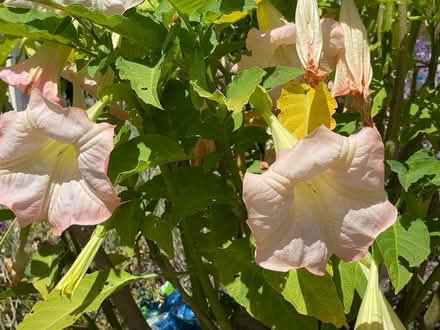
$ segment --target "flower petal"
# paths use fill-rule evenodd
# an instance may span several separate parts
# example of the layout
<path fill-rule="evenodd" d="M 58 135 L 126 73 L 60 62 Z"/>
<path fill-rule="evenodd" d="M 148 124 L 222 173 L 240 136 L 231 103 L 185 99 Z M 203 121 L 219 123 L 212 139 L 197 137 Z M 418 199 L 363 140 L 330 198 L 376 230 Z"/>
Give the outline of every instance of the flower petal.
<path fill-rule="evenodd" d="M 323 39 L 319 15 L 317 1 L 315 0 L 298 0 L 297 5 L 295 21 L 297 30 L 297 36 L 296 47 L 301 62 L 304 68 L 312 72 L 318 72 L 319 65 L 323 48 Z"/>
<path fill-rule="evenodd" d="M 53 102 L 62 104 L 61 100 L 58 96 L 58 85 L 61 72 L 65 62 L 71 50 L 67 47 L 60 45 L 47 42 L 37 51 L 36 54 L 24 62 L 11 67 L 0 69 L 0 78 L 8 84 L 17 88 L 26 95 L 29 95 L 33 89 L 38 89 L 48 98 Z"/>
<path fill-rule="evenodd" d="M 355 87 L 355 91 L 367 99 L 370 91 L 368 89 L 372 79 L 372 68 L 370 62 L 370 56 L 366 29 L 362 21 L 357 8 L 353 0 L 343 0 L 342 3 L 340 15 L 340 20 L 342 28 L 344 32 L 345 56 L 345 60 L 350 71 Z"/>
<path fill-rule="evenodd" d="M 10 112 L 0 117 L 0 188 L 4 193 L 0 198 L 0 203 L 9 207 L 16 215 L 21 227 L 36 221 L 48 220 L 53 226 L 54 233 L 58 235 L 72 224 L 96 224 L 105 221 L 119 204 L 119 200 L 114 191 L 106 175 L 109 156 L 113 146 L 113 126 L 106 124 L 97 124 L 90 122 L 84 110 L 73 108 L 64 109 L 46 99 L 37 91 L 33 91 L 27 110 L 23 112 Z"/>
<path fill-rule="evenodd" d="M 377 131 L 371 128 L 367 128 L 349 138 L 338 135 L 321 126 L 315 132 L 299 142 L 262 175 L 245 174 L 243 197 L 248 210 L 248 222 L 257 242 L 256 259 L 261 266 L 272 270 L 283 271 L 303 267 L 318 275 L 323 275 L 330 255 L 335 254 L 346 261 L 358 260 L 364 255 L 375 238 L 395 221 L 398 211 L 386 200 L 383 185 L 383 144 Z"/>

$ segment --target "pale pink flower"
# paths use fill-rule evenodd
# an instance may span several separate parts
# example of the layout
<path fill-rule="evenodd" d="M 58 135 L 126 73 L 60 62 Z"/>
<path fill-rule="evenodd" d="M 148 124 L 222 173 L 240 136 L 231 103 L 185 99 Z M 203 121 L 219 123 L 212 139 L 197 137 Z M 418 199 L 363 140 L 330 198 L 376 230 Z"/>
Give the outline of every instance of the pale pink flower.
<path fill-rule="evenodd" d="M 101 11 L 104 15 L 122 15 L 125 11 L 142 3 L 145 0 L 54 0 L 54 2 L 60 5 L 66 6 L 71 5 L 82 5 L 82 6 L 92 10 L 97 10 Z M 29 8 L 40 9 L 49 9 L 49 7 L 38 4 L 28 0 L 5 0 L 4 5 L 15 7 Z"/>
<path fill-rule="evenodd" d="M 242 56 L 241 61 L 233 67 L 233 72 L 238 72 L 254 66 L 263 68 L 275 66 L 279 66 L 302 67 L 302 65 L 296 49 L 297 37 L 297 30 L 296 25 L 292 23 L 288 23 L 281 27 L 276 28 L 266 32 L 262 32 L 254 28 L 249 31 L 246 42 L 247 49 L 251 51 L 251 56 Z M 335 69 L 338 56 L 344 46 L 342 29 L 338 23 L 331 19 L 322 19 L 320 23 L 322 27 L 324 44 L 323 51 L 320 63 L 320 70 L 325 71 L 327 74 Z"/>
<path fill-rule="evenodd" d="M 5 205 L 15 213 L 18 223 L 23 227 L 35 222 L 46 220 L 51 224 L 54 234 L 59 235 L 72 224 L 91 225 L 101 223 L 110 217 L 115 208 L 120 204 L 106 173 L 110 153 L 113 147 L 114 126 L 105 123 L 97 124 L 89 120 L 85 111 L 77 108 L 64 108 L 47 100 L 39 91 L 34 90 L 31 95 L 29 104 L 25 112 L 8 112 L 0 117 L 0 197 L 0 204 Z"/>
<path fill-rule="evenodd" d="M 55 103 L 62 104 L 62 100 L 58 96 L 58 88 L 61 72 L 70 53 L 71 49 L 65 46 L 53 43 L 47 42 L 36 52 L 36 54 L 24 62 L 10 67 L 0 69 L 0 79 L 12 86 L 18 89 L 28 97 L 33 89 L 37 89 L 42 92 L 45 97 Z"/>
<path fill-rule="evenodd" d="M 355 4 L 353 0 L 343 0 L 340 13 L 340 23 L 342 27 L 344 35 L 344 44 L 345 52 L 340 53 L 336 69 L 335 84 L 333 91 L 333 96 L 344 96 L 350 94 L 354 95 L 360 102 L 369 103 L 369 86 L 372 80 L 373 75 L 371 66 L 367 32 Z"/>
<path fill-rule="evenodd" d="M 332 132 L 322 125 L 310 135 L 301 140 L 292 148 L 283 151 L 280 158 L 262 175 L 247 173 L 244 180 L 243 198 L 248 211 L 248 223 L 256 240 L 256 260 L 259 265 L 269 270 L 284 271 L 304 267 L 316 275 L 323 275 L 330 256 L 334 254 L 345 261 L 357 261 L 363 257 L 376 237 L 394 223 L 397 216 L 397 210 L 386 198 L 384 188 L 384 147 L 380 136 L 374 128 L 365 128 L 359 133 L 348 138 Z"/>

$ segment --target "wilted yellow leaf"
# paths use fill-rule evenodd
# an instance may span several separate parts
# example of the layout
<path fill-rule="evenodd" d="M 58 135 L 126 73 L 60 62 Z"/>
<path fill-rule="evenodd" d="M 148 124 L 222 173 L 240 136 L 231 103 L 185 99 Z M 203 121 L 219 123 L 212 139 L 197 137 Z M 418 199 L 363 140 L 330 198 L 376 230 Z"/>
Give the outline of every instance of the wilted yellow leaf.
<path fill-rule="evenodd" d="M 295 82 L 291 81 L 283 87 L 281 95 L 278 101 L 277 106 L 281 112 L 279 117 L 282 124 L 299 139 L 303 138 L 321 125 L 324 125 L 330 129 L 334 129 L 336 125 L 335 121 L 332 117 L 335 111 L 337 105 L 336 101 L 331 95 L 326 84 L 322 82 L 315 89 L 307 84 Z"/>
<path fill-rule="evenodd" d="M 257 18 L 259 30 L 263 32 L 267 32 L 271 30 L 282 26 L 286 24 L 281 13 L 271 4 L 269 0 L 257 0 L 258 7 L 257 10 Z"/>

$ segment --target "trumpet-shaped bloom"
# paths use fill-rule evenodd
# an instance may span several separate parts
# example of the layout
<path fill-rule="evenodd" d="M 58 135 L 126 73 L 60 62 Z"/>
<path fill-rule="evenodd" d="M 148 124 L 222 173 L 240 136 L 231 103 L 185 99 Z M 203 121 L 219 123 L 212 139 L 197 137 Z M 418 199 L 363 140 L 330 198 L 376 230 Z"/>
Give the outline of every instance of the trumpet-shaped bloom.
<path fill-rule="evenodd" d="M 247 173 L 244 180 L 243 198 L 248 211 L 248 223 L 256 239 L 256 260 L 259 265 L 270 270 L 283 271 L 304 267 L 314 274 L 323 275 L 329 258 L 333 253 L 345 261 L 356 261 L 362 257 L 377 236 L 395 222 L 398 210 L 386 200 L 384 188 L 384 147 L 380 136 L 374 128 L 365 128 L 359 133 L 348 138 L 332 132 L 323 126 L 321 126 L 310 135 L 301 140 L 292 148 L 283 151 L 277 161 L 262 175 Z"/>
<path fill-rule="evenodd" d="M 389 303 L 380 290 L 378 277 L 379 277 L 378 267 L 375 261 L 372 259 L 368 273 L 368 285 L 360 308 L 355 326 L 355 330 L 405 330 L 404 326 Z M 361 265 L 361 269 L 366 273 L 363 269 L 367 266 Z"/>
<path fill-rule="evenodd" d="M 125 11 L 142 3 L 145 0 L 54 0 L 55 3 L 65 6 L 78 4 L 76 5 L 82 5 L 82 6 L 93 10 L 97 10 L 101 11 L 104 15 L 122 15 Z M 49 6 L 43 6 L 27 0 L 5 0 L 4 5 L 15 7 L 27 8 L 42 9 L 49 9 Z"/>
<path fill-rule="evenodd" d="M 54 234 L 59 235 L 72 224 L 89 225 L 98 224 L 109 218 L 115 208 L 119 205 L 119 201 L 106 175 L 109 155 L 113 147 L 113 126 L 108 124 L 96 124 L 89 120 L 85 111 L 77 108 L 64 108 L 44 98 L 39 91 L 33 91 L 28 107 L 25 112 L 8 112 L 0 117 L 0 191 L 0 204 L 5 205 L 15 213 L 18 222 L 23 228 L 33 222 L 46 220 L 51 224 Z"/>
<path fill-rule="evenodd" d="M 305 78 L 307 82 L 314 86 L 325 76 L 325 73 L 319 70 L 320 62 L 323 49 L 323 38 L 318 9 L 318 5 L 316 0 L 298 0 L 297 5 L 295 21 L 297 30 L 296 48 L 301 62 L 305 70 Z"/>
<path fill-rule="evenodd" d="M 298 55 L 296 47 L 298 31 L 296 25 L 292 23 L 288 23 L 281 27 L 276 28 L 266 32 L 262 32 L 254 28 L 249 31 L 246 42 L 247 49 L 251 51 L 251 56 L 243 56 L 240 62 L 232 68 L 235 73 L 253 66 L 265 67 L 278 66 L 302 67 L 301 61 Z M 322 56 L 320 64 L 320 70 L 327 72 L 331 72 L 335 69 L 338 56 L 343 51 L 344 43 L 344 36 L 340 24 L 331 19 L 322 19 L 320 24 L 322 25 L 324 43 Z"/>
<path fill-rule="evenodd" d="M 342 96 L 352 94 L 366 103 L 369 103 L 369 88 L 372 78 L 372 69 L 370 61 L 370 56 L 366 29 L 362 21 L 356 6 L 353 0 L 343 0 L 340 15 L 340 23 L 342 27 L 344 35 L 344 45 L 345 51 L 340 54 L 336 70 L 335 83 L 333 91 L 334 96 Z"/>
<path fill-rule="evenodd" d="M 32 90 L 37 89 L 42 92 L 45 97 L 55 103 L 62 104 L 61 100 L 58 96 L 58 86 L 61 72 L 68 57 L 71 51 L 70 48 L 57 44 L 47 42 L 38 50 L 36 54 L 24 62 L 7 68 L 0 69 L 0 78 L 6 83 L 19 89 L 25 95 L 30 96 Z"/>

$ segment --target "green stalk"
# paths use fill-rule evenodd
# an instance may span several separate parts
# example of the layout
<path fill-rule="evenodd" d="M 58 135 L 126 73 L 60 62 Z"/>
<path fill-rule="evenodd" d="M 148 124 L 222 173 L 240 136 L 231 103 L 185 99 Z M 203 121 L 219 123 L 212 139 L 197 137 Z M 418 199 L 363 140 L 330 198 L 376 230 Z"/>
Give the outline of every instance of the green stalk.
<path fill-rule="evenodd" d="M 414 299 L 411 299 L 411 303 L 409 305 L 409 310 L 405 311 L 403 315 L 403 324 L 407 325 L 416 318 L 419 312 L 424 305 L 424 301 L 425 297 L 434 284 L 436 282 L 440 280 L 440 265 L 437 265 L 430 276 L 423 285 L 418 292 Z"/>
<path fill-rule="evenodd" d="M 414 48 L 418 32 L 420 28 L 420 22 L 412 22 L 410 35 L 403 39 L 400 49 L 397 55 L 396 54 L 398 64 L 396 71 L 397 75 L 390 102 L 391 115 L 385 137 L 386 145 L 386 159 L 395 159 L 399 151 L 399 138 L 401 119 L 401 114 L 402 108 L 401 104 L 403 99 L 405 83 L 405 79 L 409 71 L 410 66 L 410 62 Z M 407 13 L 400 9 L 400 20 L 406 20 Z M 401 30 L 397 31 L 393 31 L 393 35 L 398 33 L 398 36 L 393 36 L 393 40 L 396 38 L 400 40 L 400 36 L 403 35 Z M 402 30 L 408 28 L 403 22 L 400 26 Z M 406 9 L 406 4 L 399 4 L 399 6 L 405 6 Z M 387 176 L 391 172 L 387 169 Z"/>
<path fill-rule="evenodd" d="M 209 274 L 203 264 L 202 259 L 196 248 L 192 237 L 189 228 L 189 223 L 185 223 L 182 227 L 183 227 L 183 235 L 189 246 L 190 251 L 189 251 L 192 256 L 192 265 L 197 274 L 204 292 L 216 318 L 221 330 L 232 330 L 232 328 L 223 307 L 218 298 L 217 293 L 213 287 L 210 279 Z"/>

